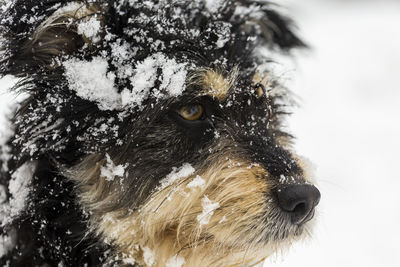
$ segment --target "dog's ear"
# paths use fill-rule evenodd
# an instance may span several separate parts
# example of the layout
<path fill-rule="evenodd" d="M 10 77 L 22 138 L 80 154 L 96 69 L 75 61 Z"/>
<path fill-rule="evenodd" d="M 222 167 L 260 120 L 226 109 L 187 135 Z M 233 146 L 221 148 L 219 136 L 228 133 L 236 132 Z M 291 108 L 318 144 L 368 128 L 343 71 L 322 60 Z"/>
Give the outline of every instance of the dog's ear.
<path fill-rule="evenodd" d="M 0 48 L 0 75 L 5 75 L 10 74 L 19 77 L 24 77 L 30 74 L 36 73 L 41 69 L 52 69 L 57 67 L 57 57 L 65 55 L 70 55 L 77 51 L 85 45 L 91 47 L 96 39 L 101 35 L 102 19 L 102 11 L 100 6 L 95 4 L 88 4 L 77 2 L 67 5 L 58 5 L 58 9 L 52 8 L 34 8 L 30 9 L 26 7 L 27 4 L 21 6 L 21 1 L 16 1 L 15 5 L 10 7 L 12 13 L 12 20 L 7 19 L 7 12 L 1 17 L 0 33 L 3 44 Z M 96 30 L 95 34 L 92 32 Z"/>
<path fill-rule="evenodd" d="M 303 48 L 308 47 L 297 35 L 294 31 L 294 25 L 293 21 L 275 11 L 276 10 L 263 9 L 264 16 L 256 20 L 260 27 L 265 38 L 269 39 L 269 41 L 279 46 L 283 50 L 289 50 L 293 48 Z"/>
<path fill-rule="evenodd" d="M 296 33 L 296 27 L 291 19 L 281 14 L 283 13 L 276 9 L 280 9 L 278 5 L 273 4 L 267 1 L 253 0 L 236 0 L 236 7 L 233 18 L 236 20 L 241 21 L 241 25 L 238 29 L 239 32 L 245 32 L 247 37 L 257 35 L 261 41 L 267 44 L 272 48 L 278 48 L 283 52 L 287 52 L 294 48 L 306 48 L 307 46 L 298 36 Z"/>

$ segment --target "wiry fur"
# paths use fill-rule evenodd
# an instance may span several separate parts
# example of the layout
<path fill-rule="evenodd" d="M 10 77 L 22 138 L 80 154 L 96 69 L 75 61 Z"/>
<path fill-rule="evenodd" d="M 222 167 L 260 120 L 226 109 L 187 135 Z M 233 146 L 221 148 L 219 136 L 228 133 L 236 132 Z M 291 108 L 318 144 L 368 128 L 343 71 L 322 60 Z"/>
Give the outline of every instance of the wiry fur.
<path fill-rule="evenodd" d="M 282 117 L 287 114 L 287 93 L 270 72 L 258 69 L 258 65 L 271 61 L 256 55 L 255 49 L 262 45 L 283 53 L 304 45 L 291 29 L 291 22 L 276 12 L 272 4 L 254 0 L 225 1 L 216 15 L 208 12 L 203 1 L 148 1 L 162 8 L 155 9 L 139 1 L 78 1 L 76 9 L 64 9 L 70 1 L 42 0 L 18 0 L 2 15 L 0 30 L 5 41 L 0 60 L 0 75 L 11 74 L 21 78 L 15 89 L 30 94 L 14 115 L 15 134 L 8 143 L 13 156 L 8 163 L 9 169 L 1 174 L 1 183 L 7 187 L 12 174 L 25 163 L 34 161 L 38 164 L 32 179 L 29 203 L 24 211 L 2 228 L 4 234 L 17 230 L 16 247 L 1 259 L 1 263 L 13 266 L 55 266 L 61 263 L 68 266 L 154 265 L 163 267 L 172 257 L 182 257 L 187 266 L 247 266 L 261 261 L 277 250 L 302 237 L 308 225 L 293 225 L 286 214 L 279 209 L 273 192 L 282 182 L 281 177 L 292 177 L 287 183 L 310 183 L 301 159 L 291 150 L 291 136 L 282 130 Z M 109 56 L 110 69 L 118 67 L 112 52 L 112 44 L 128 44 L 137 50 L 128 63 L 133 65 L 158 51 L 189 67 L 185 91 L 179 97 L 147 98 L 141 107 L 130 107 L 123 110 L 102 110 L 94 103 L 79 97 L 68 86 L 62 61 L 71 57 L 87 60 L 97 56 Z M 204 118 L 194 122 L 185 121 L 177 112 L 180 107 L 199 102 L 205 109 Z M 95 41 L 78 31 L 78 24 L 93 17 L 101 23 L 100 39 Z M 165 186 L 159 184 L 173 169 L 189 163 L 196 171 Z M 125 167 L 124 175 L 111 180 L 103 176 L 101 170 L 109 160 Z M 200 223 L 205 197 L 219 205 L 205 225 Z M 217 33 L 229 21 L 232 40 L 221 45 Z M 258 8 L 259 14 L 234 15 L 236 6 Z M 122 77 L 114 82 L 119 92 L 131 85 Z M 187 185 L 199 175 L 204 181 L 204 185 L 192 188 Z M 135 18 L 152 18 L 141 26 Z M 151 263 L 145 254 L 155 254 Z M 181 13 L 178 20 L 174 14 L 178 9 Z M 198 31 L 198 35 L 187 34 L 192 30 Z M 157 91 L 158 82 L 151 91 Z"/>

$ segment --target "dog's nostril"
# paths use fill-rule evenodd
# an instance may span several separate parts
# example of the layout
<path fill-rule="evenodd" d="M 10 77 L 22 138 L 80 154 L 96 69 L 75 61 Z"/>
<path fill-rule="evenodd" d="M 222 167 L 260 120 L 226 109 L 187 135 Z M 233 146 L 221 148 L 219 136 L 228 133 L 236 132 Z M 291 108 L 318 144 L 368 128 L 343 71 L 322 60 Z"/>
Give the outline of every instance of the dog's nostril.
<path fill-rule="evenodd" d="M 294 213 L 301 214 L 305 212 L 306 208 L 306 204 L 304 203 L 300 203 L 298 204 L 297 204 L 293 210 Z"/>
<path fill-rule="evenodd" d="M 297 224 L 301 224 L 307 221 L 311 220 L 314 214 L 314 210 L 315 206 L 319 203 L 320 197 L 320 192 L 315 186 L 311 185 L 301 184 L 303 185 L 289 185 L 278 188 L 276 192 L 277 200 L 279 207 L 286 212 L 290 214 L 291 219 L 292 223 Z"/>

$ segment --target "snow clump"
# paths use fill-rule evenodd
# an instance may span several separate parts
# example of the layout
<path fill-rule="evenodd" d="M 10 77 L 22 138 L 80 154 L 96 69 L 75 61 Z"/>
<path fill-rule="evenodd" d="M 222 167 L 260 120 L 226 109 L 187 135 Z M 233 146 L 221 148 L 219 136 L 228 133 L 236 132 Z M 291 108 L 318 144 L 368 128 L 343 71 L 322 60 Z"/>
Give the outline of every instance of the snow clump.
<path fill-rule="evenodd" d="M 175 97 L 181 95 L 185 88 L 185 84 L 187 73 L 186 64 L 182 63 L 181 64 L 177 63 L 175 59 L 168 59 L 163 53 L 157 53 L 148 57 L 141 62 L 137 64 L 134 75 L 129 79 L 132 86 L 132 90 L 124 89 L 121 94 L 122 96 L 122 105 L 125 106 L 129 105 L 132 106 L 141 106 L 143 101 L 149 96 L 151 88 L 155 87 L 158 77 L 157 73 L 160 68 L 162 72 L 159 89 L 154 89 L 153 94 L 156 98 L 161 98 L 165 97 L 163 91 L 167 92 L 167 96 L 171 96 Z"/>
<path fill-rule="evenodd" d="M 155 257 L 153 251 L 148 247 L 143 247 L 143 259 L 146 265 L 149 266 L 153 266 L 155 262 Z"/>
<path fill-rule="evenodd" d="M 10 199 L 10 216 L 13 217 L 17 216 L 25 207 L 27 203 L 27 199 L 30 189 L 29 185 L 30 185 L 34 172 L 36 168 L 36 163 L 32 162 L 29 162 L 24 164 L 20 167 L 12 174 L 12 178 L 9 183 L 9 191 L 12 197 Z"/>
<path fill-rule="evenodd" d="M 216 13 L 221 6 L 224 2 L 226 0 L 205 0 L 205 5 L 209 12 L 214 13 Z"/>
<path fill-rule="evenodd" d="M 180 256 L 176 255 L 175 255 L 169 259 L 168 260 L 166 263 L 166 267 L 182 267 L 185 263 L 185 259 Z"/>
<path fill-rule="evenodd" d="M 115 78 L 115 74 L 112 72 L 108 72 L 108 64 L 107 59 L 100 57 L 95 57 L 90 61 L 81 60 L 74 58 L 69 59 L 63 62 L 63 66 L 65 67 L 65 75 L 69 84 L 70 89 L 76 92 L 77 96 L 87 100 L 96 102 L 100 110 L 112 110 L 121 108 L 121 97 L 114 86 Z"/>
<path fill-rule="evenodd" d="M 204 196 L 202 200 L 202 205 L 203 209 L 202 214 L 198 215 L 197 218 L 198 221 L 201 227 L 202 226 L 208 224 L 211 218 L 214 213 L 214 211 L 220 207 L 220 204 L 217 202 L 213 202 L 206 196 Z"/>
<path fill-rule="evenodd" d="M 30 192 L 30 185 L 34 172 L 36 168 L 36 162 L 27 162 L 19 167 L 12 175 L 9 184 L 9 189 L 10 197 L 9 202 L 5 202 L 4 193 L 5 195 L 5 188 L 2 188 L 2 203 L 0 207 L 0 221 L 2 226 L 3 226 L 11 222 L 13 218 L 19 215 L 21 211 L 25 209 L 27 203 L 27 199 Z"/>
<path fill-rule="evenodd" d="M 106 57 L 98 56 L 89 61 L 72 58 L 64 61 L 63 65 L 65 69 L 65 73 L 70 89 L 76 92 L 77 96 L 89 101 L 95 102 L 100 110 L 120 110 L 126 107 L 141 107 L 144 101 L 149 98 L 151 94 L 158 99 L 172 96 L 175 97 L 181 95 L 186 88 L 185 84 L 187 75 L 187 67 L 185 63 L 177 63 L 175 59 L 170 59 L 161 53 L 156 53 L 137 63 L 135 69 L 131 65 L 120 63 L 129 59 L 129 53 L 130 49 L 125 44 L 119 45 L 116 44 L 111 47 L 117 69 L 116 74 L 112 71 L 108 71 L 109 65 Z M 116 77 L 124 79 L 128 78 L 131 89 L 125 88 L 120 94 L 115 85 Z M 160 84 L 156 90 L 156 81 L 160 81 Z M 161 69 L 161 76 L 157 73 Z"/>
<path fill-rule="evenodd" d="M 205 181 L 201 176 L 197 175 L 191 182 L 187 184 L 187 188 L 189 188 L 193 189 L 197 187 L 204 187 L 205 183 Z"/>
<path fill-rule="evenodd" d="M 14 248 L 16 244 L 17 234 L 15 229 L 11 229 L 9 232 L 2 235 L 0 235 L 0 257 L 1 257 L 5 255 Z"/>
<path fill-rule="evenodd" d="M 106 180 L 107 181 L 113 181 L 115 177 L 123 177 L 125 173 L 125 167 L 127 166 L 121 165 L 115 165 L 111 158 L 110 158 L 109 154 L 106 154 L 106 166 L 102 166 L 100 169 L 100 173 L 102 178 L 103 176 Z"/>
<path fill-rule="evenodd" d="M 173 167 L 173 168 L 172 172 L 165 177 L 161 182 L 161 184 L 159 190 L 161 190 L 167 187 L 172 184 L 176 181 L 181 178 L 187 177 L 191 175 L 195 172 L 195 170 L 189 163 L 185 163 L 179 168 Z"/>
<path fill-rule="evenodd" d="M 83 35 L 94 43 L 96 43 L 100 41 L 102 39 L 98 36 L 101 30 L 101 25 L 100 21 L 95 17 L 97 16 L 93 16 L 88 20 L 86 20 L 79 23 L 77 27 L 78 34 Z"/>

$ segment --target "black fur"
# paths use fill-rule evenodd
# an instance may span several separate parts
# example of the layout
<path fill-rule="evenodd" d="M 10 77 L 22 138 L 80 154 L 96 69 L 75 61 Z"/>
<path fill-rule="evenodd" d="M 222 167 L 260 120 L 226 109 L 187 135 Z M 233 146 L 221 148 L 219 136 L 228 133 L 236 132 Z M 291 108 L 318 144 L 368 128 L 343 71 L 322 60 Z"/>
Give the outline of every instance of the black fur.
<path fill-rule="evenodd" d="M 67 266 L 95 266 L 119 264 L 113 263 L 108 256 L 114 250 L 87 232 L 87 216 L 81 208 L 72 182 L 60 174 L 60 166 L 66 168 L 76 165 L 85 155 L 109 153 L 116 160 L 116 164 L 129 164 L 128 171 L 131 178 L 124 181 L 125 192 L 118 203 L 110 203 L 107 210 L 120 210 L 137 208 L 157 185 L 160 179 L 170 172 L 172 166 L 179 166 L 186 162 L 198 167 L 217 150 L 231 150 L 245 158 L 261 163 L 277 179 L 282 175 L 302 175 L 302 171 L 287 150 L 278 145 L 277 137 L 289 136 L 280 129 L 280 117 L 285 114 L 285 106 L 281 104 L 279 97 L 260 100 L 252 92 L 251 78 L 259 64 L 265 63 L 268 59 L 254 57 L 252 53 L 257 46 L 267 45 L 272 49 L 286 54 L 293 48 L 304 47 L 303 43 L 292 31 L 291 21 L 276 12 L 271 4 L 255 0 L 228 1 L 216 14 L 207 13 L 203 1 L 151 1 L 163 3 L 163 8 L 156 11 L 140 3 L 130 7 L 127 1 L 97 1 L 108 6 L 107 11 L 100 14 L 104 17 L 106 31 L 113 36 L 111 41 L 98 44 L 92 49 L 83 49 L 85 43 L 77 33 L 67 28 L 59 27 L 59 33 L 72 41 L 57 55 L 42 52 L 38 44 L 28 51 L 24 49 L 38 26 L 57 9 L 72 1 L 46 0 L 17 0 L 1 16 L 1 34 L 4 39 L 3 52 L 0 56 L 0 75 L 13 75 L 22 79 L 13 90 L 28 92 L 29 97 L 14 114 L 15 133 L 9 143 L 12 148 L 12 159 L 8 163 L 10 171 L 1 173 L 1 183 L 7 186 L 11 174 L 23 164 L 33 160 L 38 161 L 27 210 L 3 229 L 18 228 L 17 246 L 10 254 L 0 260 L 2 265 L 17 266 L 56 266 L 61 262 Z M 218 68 L 227 72 L 236 66 L 240 67 L 237 89 L 222 105 L 209 97 L 197 97 L 199 88 L 189 87 L 179 98 L 157 99 L 147 99 L 142 110 L 134 106 L 128 112 L 100 110 L 96 104 L 81 98 L 68 88 L 63 68 L 50 69 L 46 67 L 56 58 L 71 56 L 88 60 L 103 53 L 111 55 L 110 43 L 118 39 L 122 40 L 139 50 L 131 61 L 138 62 L 156 52 L 162 52 L 179 62 L 189 63 L 193 71 L 200 67 Z M 175 112 L 179 107 L 188 103 L 201 103 L 207 111 L 205 119 L 191 124 L 183 120 Z M 257 24 L 248 24 L 255 19 L 249 14 L 242 17 L 234 14 L 235 8 L 239 4 L 245 6 L 260 6 L 264 16 L 258 19 Z M 224 22 L 232 23 L 231 40 L 222 47 L 217 46 L 218 32 Z M 224 138 L 231 137 L 235 142 L 221 146 L 214 136 L 215 130 Z M 138 17 L 142 13 L 153 18 L 144 25 L 129 19 Z M 125 79 L 116 80 L 119 91 L 130 86 Z M 38 125 L 56 125 L 55 129 L 43 132 L 38 129 Z M 143 39 L 139 40 L 128 34 L 128 30 L 139 31 Z M 162 40 L 166 47 L 150 46 L 151 40 Z M 199 35 L 194 37 L 187 34 L 189 29 L 198 30 Z M 100 132 L 99 126 L 106 122 L 109 128 Z M 178 19 L 173 14 L 178 10 L 183 10 Z M 162 28 L 175 31 L 157 31 L 157 24 Z M 143 195 L 138 195 L 139 188 L 145 188 Z M 271 127 L 265 128 L 265 117 Z"/>

